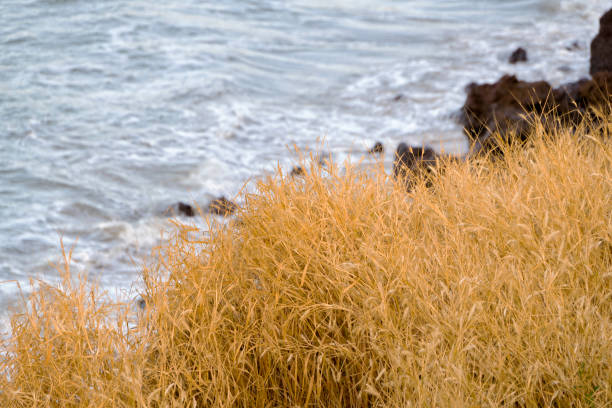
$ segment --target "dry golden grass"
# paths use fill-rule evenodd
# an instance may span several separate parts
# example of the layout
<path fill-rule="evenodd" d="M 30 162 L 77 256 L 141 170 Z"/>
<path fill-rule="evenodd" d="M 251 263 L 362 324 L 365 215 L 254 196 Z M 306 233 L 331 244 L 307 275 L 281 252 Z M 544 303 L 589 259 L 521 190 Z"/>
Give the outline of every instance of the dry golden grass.
<path fill-rule="evenodd" d="M 38 281 L 24 311 L 13 314 L 11 320 L 12 336 L 3 340 L 0 350 L 0 407 L 69 407 L 102 406 L 114 407 L 141 406 L 140 393 L 133 390 L 142 388 L 143 345 L 140 338 L 134 337 L 128 327 L 128 308 L 118 303 L 113 303 L 101 296 L 95 285 L 87 285 L 85 277 L 80 277 L 76 283 L 71 281 L 70 266 L 70 254 L 66 254 L 62 249 L 65 263 L 61 269 L 63 283 L 57 288 Z"/>
<path fill-rule="evenodd" d="M 564 130 L 551 137 L 538 128 L 528 147 L 509 147 L 501 158 L 448 163 L 431 177 L 432 188 L 421 178 L 409 194 L 402 183 L 393 182 L 381 169 L 367 170 L 311 167 L 302 179 L 279 174 L 259 182 L 257 194 L 247 195 L 236 219 L 225 225 L 212 225 L 210 235 L 182 225 L 173 241 L 161 250 L 156 267 L 142 270 L 147 308 L 136 326 L 128 329 L 126 307 L 104 300 L 82 283 L 71 287 L 67 268 L 65 288 L 42 287 L 32 295 L 28 312 L 13 316 L 13 334 L 2 347 L 0 406 L 280 407 L 610 407 L 612 399 L 612 147 L 609 120 L 578 130 L 578 136 Z"/>

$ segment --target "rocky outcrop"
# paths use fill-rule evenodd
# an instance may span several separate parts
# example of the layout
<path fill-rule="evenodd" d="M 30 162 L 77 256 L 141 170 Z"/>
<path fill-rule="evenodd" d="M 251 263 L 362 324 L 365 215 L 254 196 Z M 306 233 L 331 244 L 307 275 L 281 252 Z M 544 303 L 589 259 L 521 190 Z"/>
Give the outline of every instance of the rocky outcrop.
<path fill-rule="evenodd" d="M 519 47 L 510 55 L 508 63 L 515 64 L 519 62 L 525 62 L 528 60 L 527 55 L 527 51 L 521 47 Z"/>
<path fill-rule="evenodd" d="M 489 152 L 497 147 L 499 139 L 491 136 L 496 133 L 506 139 L 511 136 L 521 141 L 527 138 L 534 123 L 541 122 L 547 127 L 556 126 L 560 123 L 566 126 L 575 126 L 579 124 L 592 107 L 612 102 L 612 72 L 601 72 L 595 74 L 591 80 L 585 79 L 555 88 L 545 81 L 531 82 L 521 81 L 514 76 L 506 75 L 493 84 L 470 84 L 467 88 L 468 94 L 462 110 L 461 119 L 465 132 L 472 143 L 472 153 Z M 551 121 L 551 114 L 555 114 L 560 120 Z"/>
<path fill-rule="evenodd" d="M 600 27 L 599 32 L 593 40 L 591 44 L 590 75 L 594 75 L 600 72 L 612 72 L 612 8 L 600 18 Z"/>
<path fill-rule="evenodd" d="M 462 110 L 462 120 L 469 138 L 473 141 L 478 140 L 490 130 L 507 129 L 511 127 L 522 131 L 526 124 L 522 116 L 524 112 L 541 112 L 548 107 L 555 106 L 551 99 L 552 93 L 552 86 L 545 81 L 531 82 L 519 81 L 516 76 L 506 75 L 493 84 L 471 84 L 467 86 L 468 95 Z"/>
<path fill-rule="evenodd" d="M 612 71 L 602 71 L 594 74 L 591 80 L 584 79 L 574 83 L 560 87 L 559 89 L 565 91 L 570 100 L 575 103 L 578 108 L 586 111 L 589 107 L 593 107 L 612 102 Z"/>
<path fill-rule="evenodd" d="M 600 31 L 591 44 L 591 79 L 584 79 L 555 88 L 545 81 L 529 82 L 523 81 L 512 75 L 505 75 L 496 82 L 488 84 L 471 84 L 466 88 L 467 97 L 460 116 L 465 131 L 472 144 L 472 153 L 489 152 L 496 149 L 500 138 L 491 136 L 495 134 L 506 140 L 511 137 L 522 141 L 528 137 L 534 123 L 541 123 L 548 128 L 561 125 L 573 127 L 578 125 L 588 116 L 592 119 L 597 119 L 592 114 L 599 106 L 608 106 L 612 101 L 612 8 L 600 18 Z M 523 51 L 520 47 L 513 54 L 509 62 L 522 60 Z M 558 119 L 552 120 L 552 115 Z M 578 43 L 573 44 L 578 47 Z"/>
<path fill-rule="evenodd" d="M 208 213 L 216 215 L 224 216 L 228 216 L 233 214 L 237 210 L 238 206 L 233 202 L 227 199 L 223 196 L 215 199 L 211 201 L 208 207 Z"/>

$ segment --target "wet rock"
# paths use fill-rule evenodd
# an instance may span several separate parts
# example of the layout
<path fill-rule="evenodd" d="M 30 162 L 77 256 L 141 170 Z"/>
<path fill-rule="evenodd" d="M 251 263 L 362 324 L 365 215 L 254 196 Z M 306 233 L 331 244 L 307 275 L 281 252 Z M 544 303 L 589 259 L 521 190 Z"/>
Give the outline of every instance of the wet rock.
<path fill-rule="evenodd" d="M 393 165 L 393 173 L 395 178 L 401 177 L 405 177 L 408 173 L 420 170 L 429 170 L 432 166 L 436 164 L 436 160 L 438 156 L 434 150 L 425 146 L 409 146 L 405 143 L 400 143 L 396 150 Z"/>
<path fill-rule="evenodd" d="M 433 179 L 431 176 L 445 172 L 448 164 L 458 162 L 466 158 L 457 156 L 443 154 L 439 154 L 429 147 L 425 146 L 409 146 L 404 143 L 400 143 L 397 148 L 393 165 L 393 174 L 395 179 L 404 178 L 407 190 L 411 190 L 414 185 L 414 180 L 411 176 L 420 174 L 425 176 L 425 184 L 428 188 L 433 186 Z"/>
<path fill-rule="evenodd" d="M 195 209 L 190 205 L 182 202 L 178 202 L 175 207 L 178 214 L 179 215 L 188 216 L 186 217 L 191 217 L 195 216 Z"/>
<path fill-rule="evenodd" d="M 372 148 L 371 147 L 368 151 L 369 154 L 380 154 L 384 153 L 384 147 L 382 143 L 377 141 Z"/>
<path fill-rule="evenodd" d="M 551 109 L 555 106 L 552 96 L 552 87 L 546 81 L 531 82 L 519 81 L 516 76 L 506 75 L 495 83 L 491 84 L 471 84 L 466 88 L 468 95 L 463 108 L 462 123 L 470 140 L 475 142 L 490 131 L 499 130 L 507 127 L 511 124 L 516 127 L 517 121 L 523 121 L 522 115 L 525 111 L 542 113 L 547 108 Z"/>
<path fill-rule="evenodd" d="M 575 89 L 576 93 L 569 95 L 575 100 L 578 107 L 584 109 L 612 102 L 612 71 L 601 71 L 594 74 L 591 80 L 584 80 L 578 81 L 573 89 Z"/>
<path fill-rule="evenodd" d="M 567 126 L 577 126 L 594 107 L 612 102 L 612 72 L 600 72 L 595 74 L 591 80 L 585 79 L 564 85 L 554 89 L 546 81 L 528 82 L 519 80 L 514 76 L 506 75 L 493 84 L 471 84 L 466 87 L 468 94 L 462 110 L 460 121 L 464 126 L 465 132 L 472 143 L 472 153 L 488 152 L 497 148 L 499 140 L 516 141 L 523 141 L 527 139 L 535 123 L 542 123 L 548 130 L 560 125 Z M 553 114 L 558 116 L 559 120 L 552 120 Z M 501 138 L 491 136 L 498 133 Z M 509 136 L 515 139 L 509 140 Z"/>
<path fill-rule="evenodd" d="M 293 177 L 301 176 L 305 174 L 305 172 L 302 166 L 294 166 L 289 174 Z"/>
<path fill-rule="evenodd" d="M 591 44 L 591 70 L 592 79 L 582 79 L 576 82 L 566 84 L 554 89 L 546 81 L 529 82 L 518 80 L 515 76 L 505 75 L 495 83 L 483 84 L 470 83 L 466 88 L 467 98 L 461 112 L 459 121 L 463 124 L 465 132 L 472 144 L 471 154 L 493 151 L 499 146 L 499 140 L 516 141 L 523 141 L 527 139 L 535 123 L 541 124 L 548 130 L 560 127 L 576 127 L 587 117 L 591 120 L 598 120 L 594 113 L 597 107 L 612 104 L 612 8 L 600 18 L 600 31 Z M 572 46 L 573 48 L 581 46 L 576 42 Z M 502 137 L 491 137 L 495 134 Z"/>
<path fill-rule="evenodd" d="M 599 72 L 612 72 L 612 9 L 609 9 L 600 19 L 600 28 L 598 33 L 591 43 L 590 73 L 592 76 Z"/>
<path fill-rule="evenodd" d="M 407 191 L 412 190 L 416 183 L 416 180 L 422 176 L 426 187 L 430 188 L 434 186 L 434 182 L 436 178 L 446 172 L 449 165 L 458 163 L 465 160 L 467 156 L 460 156 L 436 153 L 432 148 L 425 146 L 410 146 L 405 143 L 400 143 L 396 149 L 395 156 L 393 163 L 393 175 L 396 180 L 402 180 L 405 184 Z"/>
<path fill-rule="evenodd" d="M 519 62 L 525 62 L 528 60 L 527 55 L 527 51 L 521 47 L 519 47 L 510 55 L 509 59 L 509 63 L 514 64 L 515 64 Z"/>
<path fill-rule="evenodd" d="M 592 79 L 584 79 L 563 85 L 553 90 L 553 99 L 557 105 L 556 109 L 556 113 L 560 115 L 560 123 L 565 126 L 574 127 L 578 125 L 587 117 L 591 120 L 599 120 L 598 116 L 592 112 L 602 106 L 608 106 L 612 101 L 612 72 L 599 72 L 594 75 Z"/>
<path fill-rule="evenodd" d="M 228 216 L 234 213 L 238 207 L 235 203 L 227 199 L 223 196 L 215 199 L 211 201 L 208 207 L 208 212 L 215 215 Z"/>

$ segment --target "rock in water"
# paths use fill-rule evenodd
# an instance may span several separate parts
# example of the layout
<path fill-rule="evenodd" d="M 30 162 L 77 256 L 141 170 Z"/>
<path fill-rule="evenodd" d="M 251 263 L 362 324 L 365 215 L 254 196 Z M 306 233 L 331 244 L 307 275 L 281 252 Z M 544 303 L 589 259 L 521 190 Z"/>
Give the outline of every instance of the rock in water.
<path fill-rule="evenodd" d="M 612 102 L 612 72 L 599 72 L 593 75 L 593 80 L 585 79 L 572 83 L 566 84 L 554 89 L 546 81 L 527 82 L 519 80 L 514 76 L 505 76 L 493 84 L 470 84 L 467 88 L 468 95 L 462 111 L 462 122 L 465 132 L 472 143 L 472 153 L 480 153 L 496 150 L 499 140 L 491 135 L 497 132 L 505 139 L 511 136 L 520 141 L 526 140 L 534 123 L 541 123 L 549 129 L 558 125 L 551 114 L 558 114 L 563 125 L 576 126 L 584 120 L 584 114 L 593 108 Z"/>
<path fill-rule="evenodd" d="M 594 75 L 599 72 L 612 72 L 612 8 L 600 18 L 600 27 L 599 32 L 593 40 L 591 44 L 590 75 Z"/>
<path fill-rule="evenodd" d="M 527 55 L 527 51 L 521 47 L 519 47 L 512 53 L 509 59 L 509 63 L 514 64 L 520 62 L 525 62 L 528 60 Z"/>
<path fill-rule="evenodd" d="M 505 75 L 496 82 L 487 84 L 471 84 L 465 89 L 468 94 L 462 110 L 462 122 L 465 132 L 472 143 L 472 153 L 488 152 L 497 150 L 499 139 L 491 136 L 497 132 L 505 139 L 511 137 L 515 140 L 523 141 L 528 137 L 534 123 L 540 123 L 550 130 L 560 125 L 575 126 L 581 123 L 587 115 L 599 106 L 605 106 L 612 102 L 612 8 L 600 18 L 600 31 L 591 44 L 591 79 L 585 79 L 572 83 L 566 84 L 554 89 L 546 81 L 529 82 L 518 80 L 515 76 Z M 520 56 L 519 48 L 513 55 Z M 559 119 L 554 119 L 553 114 L 557 115 Z"/>
<path fill-rule="evenodd" d="M 183 215 L 188 217 L 192 217 L 195 216 L 195 212 L 194 208 L 190 205 L 182 202 L 177 203 L 177 210 L 179 214 L 179 215 Z"/>
<path fill-rule="evenodd" d="M 373 154 L 382 154 L 384 151 L 384 147 L 382 143 L 380 142 L 376 142 L 372 148 L 368 150 L 368 153 Z"/>
<path fill-rule="evenodd" d="M 215 199 L 209 204 L 208 211 L 211 214 L 224 216 L 228 216 L 234 213 L 238 206 L 233 202 L 227 199 L 223 196 Z"/>
<path fill-rule="evenodd" d="M 305 172 L 302 166 L 294 166 L 289 174 L 293 177 L 301 176 L 305 174 Z"/>
<path fill-rule="evenodd" d="M 409 146 L 404 143 L 400 143 L 397 148 L 395 155 L 393 166 L 393 171 L 394 177 L 404 176 L 410 171 L 415 171 L 421 169 L 429 169 L 430 166 L 435 165 L 437 156 L 436 152 L 432 149 L 428 147 L 421 147 Z"/>
<path fill-rule="evenodd" d="M 553 107 L 552 88 L 550 84 L 544 81 L 532 82 L 519 81 L 515 76 L 506 75 L 493 84 L 470 84 L 467 89 L 468 95 L 463 108 L 463 123 L 469 138 L 474 141 L 486 135 L 488 131 L 504 130 L 511 126 L 522 131 L 527 124 L 526 119 L 522 119 L 524 111 L 540 113 Z"/>

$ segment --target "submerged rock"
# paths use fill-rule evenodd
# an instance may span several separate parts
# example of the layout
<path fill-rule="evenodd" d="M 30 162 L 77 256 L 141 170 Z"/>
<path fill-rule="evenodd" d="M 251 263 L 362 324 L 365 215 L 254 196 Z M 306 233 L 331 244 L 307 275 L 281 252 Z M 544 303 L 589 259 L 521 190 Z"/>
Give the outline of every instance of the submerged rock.
<path fill-rule="evenodd" d="M 609 9 L 600 19 L 600 28 L 598 33 L 591 43 L 590 74 L 594 75 L 599 72 L 612 72 L 612 9 Z"/>
<path fill-rule="evenodd" d="M 238 207 L 235 203 L 227 199 L 223 195 L 211 201 L 208 207 L 208 212 L 211 214 L 223 216 L 228 216 L 234 213 Z"/>
<path fill-rule="evenodd" d="M 514 64 L 515 64 L 519 62 L 525 62 L 528 60 L 527 55 L 527 51 L 521 47 L 519 47 L 510 55 L 509 59 L 509 63 Z"/>

